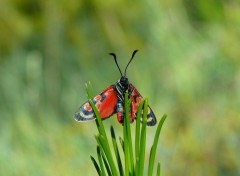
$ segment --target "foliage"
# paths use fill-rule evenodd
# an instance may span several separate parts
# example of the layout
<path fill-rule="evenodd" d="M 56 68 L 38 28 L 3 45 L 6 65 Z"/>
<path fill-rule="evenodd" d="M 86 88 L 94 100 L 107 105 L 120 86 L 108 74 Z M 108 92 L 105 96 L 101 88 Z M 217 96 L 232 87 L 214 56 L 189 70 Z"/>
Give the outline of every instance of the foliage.
<path fill-rule="evenodd" d="M 96 88 L 94 94 L 99 92 L 118 79 L 119 75 L 112 59 L 108 56 L 108 52 L 115 52 L 120 59 L 119 64 L 123 66 L 129 59 L 130 55 L 134 49 L 140 49 L 130 66 L 127 75 L 130 81 L 144 97 L 149 97 L 149 102 L 157 117 L 161 114 L 168 112 L 168 122 L 163 130 L 164 136 L 160 137 L 161 149 L 155 156 L 165 162 L 161 164 L 161 174 L 165 176 L 178 175 L 195 175 L 228 176 L 240 175 L 240 155 L 239 151 L 240 117 L 239 109 L 240 103 L 240 54 L 239 50 L 240 42 L 240 4 L 237 0 L 225 1 L 212 0 L 206 1 L 199 0 L 193 1 L 186 0 L 180 1 L 110 1 L 76 0 L 60 1 L 0 0 L 0 6 L 0 156 L 0 175 L 56 175 L 79 175 L 83 170 L 87 176 L 96 174 L 87 153 L 94 153 L 95 140 L 90 137 L 92 133 L 97 133 L 94 122 L 78 124 L 72 119 L 72 114 L 86 99 L 83 85 L 86 80 L 92 80 Z M 155 132 L 149 128 L 146 148 L 148 151 Z M 103 123 L 107 130 L 111 124 L 117 123 L 114 117 Z M 116 134 L 123 129 L 119 126 L 114 127 Z"/>

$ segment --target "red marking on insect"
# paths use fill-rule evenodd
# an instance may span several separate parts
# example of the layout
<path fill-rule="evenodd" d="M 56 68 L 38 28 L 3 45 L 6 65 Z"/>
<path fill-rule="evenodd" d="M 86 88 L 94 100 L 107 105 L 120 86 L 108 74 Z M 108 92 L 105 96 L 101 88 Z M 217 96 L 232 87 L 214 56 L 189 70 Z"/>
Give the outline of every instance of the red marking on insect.
<path fill-rule="evenodd" d="M 88 110 L 86 111 L 91 111 L 92 109 L 92 108 L 89 103 L 86 103 L 84 107 L 84 109 Z"/>
<path fill-rule="evenodd" d="M 135 50 L 132 55 L 131 59 L 130 60 L 125 68 L 124 75 L 123 75 L 119 66 L 117 62 L 116 56 L 114 53 L 110 53 L 114 58 L 116 64 L 120 72 L 121 76 L 121 77 L 117 82 L 112 85 L 111 85 L 99 94 L 93 98 L 92 99 L 92 100 L 99 112 L 101 119 L 106 119 L 116 113 L 117 114 L 117 118 L 120 123 L 123 123 L 124 109 L 123 110 L 124 104 L 124 96 L 127 91 L 128 91 L 129 95 L 130 100 L 131 98 L 130 113 L 130 121 L 133 122 L 136 116 L 136 114 L 139 104 L 142 100 L 143 99 L 142 97 L 136 88 L 129 82 L 127 77 L 126 76 L 126 71 L 134 56 L 138 50 Z M 94 113 L 88 101 L 83 104 L 75 114 L 75 118 L 76 120 L 81 122 L 91 120 L 96 118 Z M 151 108 L 149 107 L 148 106 L 147 122 L 147 126 L 151 126 L 155 125 L 157 121 L 155 116 Z"/>

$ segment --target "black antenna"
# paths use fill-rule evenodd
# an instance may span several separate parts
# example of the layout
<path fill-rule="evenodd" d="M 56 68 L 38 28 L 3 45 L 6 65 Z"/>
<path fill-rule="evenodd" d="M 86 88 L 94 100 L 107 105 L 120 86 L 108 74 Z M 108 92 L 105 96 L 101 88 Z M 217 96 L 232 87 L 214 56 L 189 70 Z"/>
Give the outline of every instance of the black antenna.
<path fill-rule="evenodd" d="M 117 62 L 116 55 L 113 53 L 109 53 L 110 56 L 111 54 L 114 58 L 116 64 L 120 72 L 121 76 L 123 76 L 120 68 Z"/>
<path fill-rule="evenodd" d="M 127 65 L 125 69 L 124 76 L 126 76 L 126 71 L 130 63 L 134 57 L 136 53 L 138 50 L 134 50 L 134 51 L 130 60 Z"/>

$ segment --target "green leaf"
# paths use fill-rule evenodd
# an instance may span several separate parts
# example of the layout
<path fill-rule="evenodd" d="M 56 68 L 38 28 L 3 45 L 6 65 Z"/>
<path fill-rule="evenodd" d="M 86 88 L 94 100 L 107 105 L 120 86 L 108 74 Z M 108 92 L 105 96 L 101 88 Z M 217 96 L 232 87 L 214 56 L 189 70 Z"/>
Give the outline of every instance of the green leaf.
<path fill-rule="evenodd" d="M 95 114 L 96 118 L 96 124 L 99 132 L 99 136 L 96 137 L 96 139 L 98 143 L 100 148 L 103 152 L 105 155 L 107 159 L 113 175 L 117 175 L 117 169 L 115 164 L 114 161 L 110 148 L 108 140 L 105 129 L 103 125 L 102 121 L 97 109 L 91 99 L 89 99 L 89 102 Z"/>
<path fill-rule="evenodd" d="M 124 141 L 121 136 L 120 138 L 119 136 L 119 140 L 122 147 L 122 150 L 125 151 L 124 148 Z"/>
<path fill-rule="evenodd" d="M 101 176 L 101 171 L 99 166 L 98 165 L 98 164 L 94 158 L 95 157 L 90 156 L 93 163 L 97 171 L 99 176 Z"/>
<path fill-rule="evenodd" d="M 117 171 L 116 166 L 114 162 L 112 154 L 108 143 L 107 138 L 105 138 L 102 136 L 98 136 L 98 139 L 100 143 L 100 150 L 101 148 L 104 153 L 107 159 L 109 165 L 111 169 L 111 171 L 113 175 L 117 175 L 118 172 Z"/>
<path fill-rule="evenodd" d="M 144 162 L 145 156 L 146 140 L 146 129 L 147 121 L 148 105 L 148 99 L 145 99 L 144 104 L 143 115 L 143 119 L 141 131 L 140 146 L 139 161 L 138 168 L 139 166 L 138 171 L 138 175 L 141 176 L 143 175 L 144 171 L 144 165 L 145 167 Z"/>
<path fill-rule="evenodd" d="M 101 147 L 97 146 L 97 152 L 99 163 L 101 170 L 101 174 L 102 176 L 106 176 L 105 170 L 103 164 L 102 157 L 101 153 L 100 148 Z"/>
<path fill-rule="evenodd" d="M 140 145 L 139 141 L 140 143 L 140 120 L 141 118 L 143 105 L 144 101 L 141 101 L 138 108 L 136 118 L 136 125 L 135 140 L 135 158 L 138 158 L 139 154 L 139 149 Z"/>
<path fill-rule="evenodd" d="M 89 101 L 89 102 L 92 108 L 92 110 L 93 110 L 96 117 L 96 122 L 99 133 L 103 136 L 105 137 L 103 138 L 107 138 L 106 132 L 104 127 L 100 116 L 98 111 L 93 102 L 90 98 Z"/>
<path fill-rule="evenodd" d="M 135 174 L 138 175 L 139 175 L 139 156 L 140 152 L 139 154 L 140 142 L 140 124 L 141 124 L 140 120 L 142 115 L 144 100 L 140 102 L 137 112 L 136 119 L 135 140 Z"/>
<path fill-rule="evenodd" d="M 121 176 L 124 176 L 124 172 L 120 156 L 118 148 L 116 139 L 114 129 L 112 125 L 110 129 L 111 133 L 112 141 L 115 154 L 118 165 L 118 169 Z"/>
<path fill-rule="evenodd" d="M 157 170 L 157 176 L 160 176 L 160 163 L 158 163 Z"/>
<path fill-rule="evenodd" d="M 105 156 L 106 155 L 102 155 L 103 161 L 108 174 L 108 176 L 112 176 L 111 170 L 109 166 L 109 164 Z"/>
<path fill-rule="evenodd" d="M 124 109 L 124 124 L 123 129 L 124 143 L 125 165 L 126 174 L 131 175 L 129 174 L 133 173 L 134 168 L 133 157 L 132 141 L 130 125 L 130 117 L 129 113 L 130 109 L 130 105 L 131 101 L 128 98 L 128 92 L 126 92 L 124 96 L 125 96 Z"/>
<path fill-rule="evenodd" d="M 85 83 L 85 87 L 88 99 L 91 99 L 93 97 L 92 94 L 93 96 L 91 82 L 90 81 L 87 83 Z"/>
<path fill-rule="evenodd" d="M 156 152 L 158 142 L 162 126 L 167 116 L 168 115 L 163 115 L 163 116 L 158 124 L 158 125 L 155 135 L 153 144 L 151 148 L 150 156 L 149 161 L 148 176 L 152 176 L 153 171 L 154 163 Z"/>

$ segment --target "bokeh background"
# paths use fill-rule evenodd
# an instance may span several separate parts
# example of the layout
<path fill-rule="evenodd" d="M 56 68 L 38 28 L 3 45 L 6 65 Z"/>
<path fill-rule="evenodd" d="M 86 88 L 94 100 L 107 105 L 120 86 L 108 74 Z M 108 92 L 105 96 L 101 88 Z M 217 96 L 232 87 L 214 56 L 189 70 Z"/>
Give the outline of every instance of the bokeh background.
<path fill-rule="evenodd" d="M 201 1 L 203 0 L 135 1 L 118 0 L 108 1 L 84 0 L 50 0 L 46 1 L 38 0 L 0 0 L 0 175 L 96 175 L 96 171 L 90 160 L 90 155 L 96 156 L 96 144 L 93 136 L 97 133 L 94 121 L 87 123 L 78 123 L 74 121 L 73 114 L 82 103 L 86 101 L 84 82 L 91 81 L 95 95 L 119 79 L 120 75 L 109 52 L 113 52 L 117 54 L 120 66 L 124 68 L 134 49 L 140 49 L 127 71 L 128 78 L 138 89 L 144 97 L 148 97 L 150 104 L 159 120 L 165 112 L 168 116 L 161 133 L 157 156 L 161 163 L 161 171 L 163 176 L 184 175 L 206 175 L 235 176 L 240 175 L 240 26 L 240 2 L 236 0 L 223 1 L 215 0 Z M 121 133 L 121 126 L 114 117 L 104 122 L 107 129 L 111 123 Z M 149 149 L 156 128 L 148 128 Z"/>

